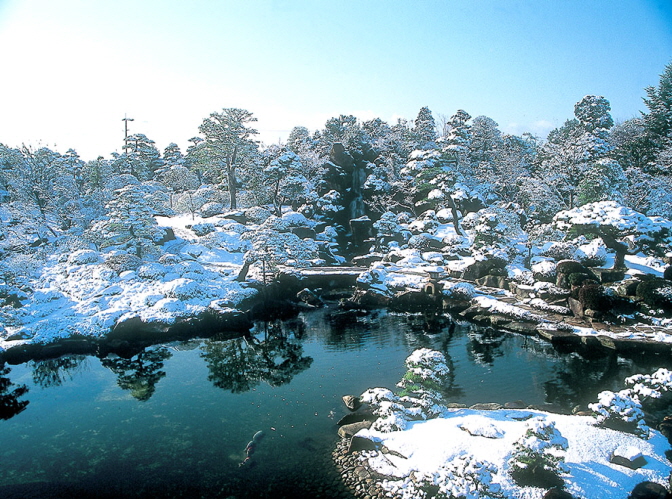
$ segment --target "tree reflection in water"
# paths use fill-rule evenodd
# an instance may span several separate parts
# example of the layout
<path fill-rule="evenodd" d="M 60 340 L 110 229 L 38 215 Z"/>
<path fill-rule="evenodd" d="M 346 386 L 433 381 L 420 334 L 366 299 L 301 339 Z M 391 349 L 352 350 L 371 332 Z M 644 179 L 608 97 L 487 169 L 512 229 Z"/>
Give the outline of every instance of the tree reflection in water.
<path fill-rule="evenodd" d="M 0 363 L 0 420 L 7 420 L 15 416 L 24 410 L 30 401 L 24 400 L 17 400 L 28 392 L 27 386 L 23 385 L 16 386 L 11 382 L 9 378 L 4 376 L 9 374 L 11 370 L 2 363 Z"/>
<path fill-rule="evenodd" d="M 475 363 L 492 366 L 496 357 L 501 357 L 504 355 L 502 346 L 508 336 L 502 331 L 496 330 L 492 328 L 474 328 L 468 334 L 469 342 L 467 348 L 468 354 Z"/>
<path fill-rule="evenodd" d="M 210 372 L 208 379 L 217 387 L 236 393 L 246 392 L 258 385 L 263 381 L 272 386 L 279 386 L 290 382 L 295 375 L 309 368 L 313 361 L 312 357 L 302 356 L 303 350 L 299 337 L 303 334 L 299 324 L 295 324 L 294 332 L 288 333 L 283 329 L 283 323 L 279 322 L 265 323 L 263 340 L 252 336 L 221 341 L 214 338 L 207 340 L 203 346 L 201 355 L 205 360 Z M 291 322 L 284 325 L 291 326 Z"/>
<path fill-rule="evenodd" d="M 59 386 L 67 379 L 72 379 L 75 373 L 79 371 L 85 363 L 87 357 L 83 355 L 70 355 L 57 358 L 34 361 L 30 362 L 33 380 L 35 384 L 43 388 Z"/>
<path fill-rule="evenodd" d="M 162 370 L 164 361 L 173 356 L 166 347 L 160 347 L 146 349 L 129 359 L 113 356 L 109 356 L 101 360 L 101 364 L 116 374 L 118 378 L 117 383 L 123 390 L 130 390 L 130 394 L 139 401 L 148 401 L 155 392 L 155 385 L 167 374 Z"/>

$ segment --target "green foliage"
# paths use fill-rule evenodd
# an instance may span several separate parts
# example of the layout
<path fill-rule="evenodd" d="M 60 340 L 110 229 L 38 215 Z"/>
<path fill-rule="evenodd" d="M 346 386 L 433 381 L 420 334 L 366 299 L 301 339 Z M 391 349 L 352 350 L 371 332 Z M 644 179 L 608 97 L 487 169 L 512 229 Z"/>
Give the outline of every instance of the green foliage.
<path fill-rule="evenodd" d="M 636 289 L 636 296 L 649 306 L 656 308 L 661 308 L 667 311 L 672 311 L 672 285 L 668 279 L 654 278 L 641 282 Z"/>

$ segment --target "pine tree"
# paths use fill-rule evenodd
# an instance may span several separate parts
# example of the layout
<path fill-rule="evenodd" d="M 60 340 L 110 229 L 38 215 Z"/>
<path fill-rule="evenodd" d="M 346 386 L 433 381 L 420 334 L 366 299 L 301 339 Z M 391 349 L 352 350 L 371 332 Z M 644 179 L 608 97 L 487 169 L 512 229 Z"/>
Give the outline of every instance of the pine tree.
<path fill-rule="evenodd" d="M 471 127 L 468 123 L 471 117 L 465 110 L 459 110 L 446 122 L 446 129 L 444 137 L 439 141 L 443 152 L 455 169 L 464 174 L 471 174 L 470 165 L 468 159 L 468 155 L 471 142 Z"/>
<path fill-rule="evenodd" d="M 228 184 L 231 209 L 237 209 L 237 193 L 238 181 L 236 177 L 236 170 L 244 160 L 245 156 L 250 154 L 257 149 L 257 145 L 251 138 L 259 132 L 255 129 L 251 128 L 247 125 L 258 120 L 248 110 L 234 108 L 225 108 L 220 112 L 214 112 L 199 125 L 199 131 L 205 136 L 205 148 L 211 161 L 224 172 L 224 178 Z"/>
<path fill-rule="evenodd" d="M 645 135 L 641 141 L 641 145 L 646 151 L 646 169 L 652 172 L 658 172 L 668 174 L 672 173 L 669 169 L 660 168 L 656 163 L 660 152 L 669 146 L 672 138 L 672 63 L 668 63 L 660 77 L 659 83 L 657 87 L 650 86 L 645 89 L 647 96 L 644 100 L 649 112 L 643 114 L 644 125 L 646 129 Z"/>
<path fill-rule="evenodd" d="M 668 63 L 660 77 L 658 87 L 650 86 L 645 89 L 647 96 L 644 100 L 649 112 L 642 114 L 647 131 L 658 148 L 662 147 L 663 142 L 668 138 L 672 129 L 672 63 Z"/>
<path fill-rule="evenodd" d="M 423 149 L 433 146 L 437 138 L 436 127 L 435 121 L 429 108 L 425 106 L 421 108 L 415 120 L 413 132 L 414 133 L 418 148 Z"/>
<path fill-rule="evenodd" d="M 90 232 L 93 239 L 101 248 L 112 246 L 120 246 L 132 250 L 139 258 L 157 251 L 156 243 L 164 236 L 164 232 L 154 218 L 154 211 L 146 196 L 146 192 L 138 185 L 128 185 L 116 191 L 114 197 L 107 205 L 108 214 L 107 218 L 95 223 Z"/>

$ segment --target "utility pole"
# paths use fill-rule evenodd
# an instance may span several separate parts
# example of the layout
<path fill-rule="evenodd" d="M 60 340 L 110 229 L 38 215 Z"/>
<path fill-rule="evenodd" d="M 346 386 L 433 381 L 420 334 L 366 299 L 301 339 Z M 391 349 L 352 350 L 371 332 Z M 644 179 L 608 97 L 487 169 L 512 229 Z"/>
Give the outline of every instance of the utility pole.
<path fill-rule="evenodd" d="M 128 147 L 128 122 L 130 121 L 134 121 L 134 119 L 132 118 L 128 118 L 125 113 L 125 117 L 121 120 L 124 121 L 124 151 L 126 154 Z"/>

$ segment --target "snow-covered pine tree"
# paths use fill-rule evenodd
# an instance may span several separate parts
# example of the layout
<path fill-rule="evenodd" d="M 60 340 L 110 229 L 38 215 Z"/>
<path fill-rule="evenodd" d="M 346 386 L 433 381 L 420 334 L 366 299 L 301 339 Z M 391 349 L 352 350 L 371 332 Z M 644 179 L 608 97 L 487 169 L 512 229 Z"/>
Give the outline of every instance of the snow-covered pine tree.
<path fill-rule="evenodd" d="M 108 203 L 107 208 L 108 213 L 106 218 L 95 223 L 89 233 L 93 241 L 101 248 L 115 246 L 133 251 L 136 256 L 143 257 L 158 252 L 157 242 L 165 235 L 163 228 L 159 227 L 154 217 L 154 210 L 146 198 L 146 192 L 138 185 L 128 185 L 116 191 L 112 200 Z"/>
<path fill-rule="evenodd" d="M 436 125 L 435 121 L 429 108 L 426 106 L 421 108 L 415 120 L 413 131 L 418 148 L 422 149 L 434 147 L 434 144 L 437 138 Z"/>
<path fill-rule="evenodd" d="M 237 209 L 237 197 L 238 181 L 236 174 L 238 167 L 244 162 L 247 155 L 256 152 L 257 146 L 252 137 L 258 134 L 257 130 L 247 125 L 258 120 L 247 110 L 235 108 L 225 108 L 220 112 L 214 112 L 199 125 L 199 131 L 205 136 L 204 151 L 209 159 L 210 168 L 216 168 L 220 173 L 219 178 L 227 183 L 230 196 L 230 209 Z"/>

